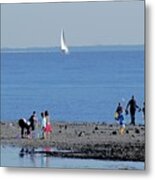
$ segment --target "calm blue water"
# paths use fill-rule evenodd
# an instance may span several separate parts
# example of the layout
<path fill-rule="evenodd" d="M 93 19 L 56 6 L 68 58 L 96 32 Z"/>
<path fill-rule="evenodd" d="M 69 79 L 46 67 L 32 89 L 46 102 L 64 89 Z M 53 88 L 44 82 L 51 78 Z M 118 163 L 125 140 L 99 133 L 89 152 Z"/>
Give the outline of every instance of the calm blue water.
<path fill-rule="evenodd" d="M 123 50 L 111 51 L 110 49 L 106 51 L 77 51 L 79 52 L 74 51 L 65 56 L 59 52 L 54 52 L 48 53 L 48 52 L 6 53 L 1 53 L 1 120 L 16 120 L 22 117 L 28 118 L 35 109 L 38 113 L 38 117 L 40 117 L 40 112 L 48 109 L 53 120 L 72 121 L 100 121 L 100 122 L 104 121 L 108 123 L 114 122 L 113 114 L 119 101 L 125 105 L 132 95 L 135 95 L 138 105 L 142 106 L 144 99 L 144 50 L 138 50 L 133 51 L 129 50 Z M 142 114 L 137 112 L 136 119 L 136 123 L 143 123 Z"/>
<path fill-rule="evenodd" d="M 21 148 L 14 148 L 6 146 L 5 147 L 1 147 L 1 166 L 10 167 L 41 167 L 60 168 L 86 168 L 105 169 L 113 169 L 117 170 L 120 169 L 139 170 L 144 170 L 145 166 L 144 162 L 121 161 L 112 161 L 104 160 L 84 159 L 64 158 L 47 156 L 44 154 L 26 154 L 22 156 L 19 155 Z M 52 151 L 52 148 L 47 148 L 49 152 L 49 149 Z M 38 150 L 37 148 L 36 151 Z M 41 150 L 43 149 L 38 149 Z"/>

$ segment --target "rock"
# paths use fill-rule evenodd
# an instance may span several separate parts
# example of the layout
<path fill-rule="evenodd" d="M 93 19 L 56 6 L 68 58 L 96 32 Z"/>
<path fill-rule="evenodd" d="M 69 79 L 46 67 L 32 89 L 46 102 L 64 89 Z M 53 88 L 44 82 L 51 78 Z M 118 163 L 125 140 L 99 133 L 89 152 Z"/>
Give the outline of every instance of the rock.
<path fill-rule="evenodd" d="M 85 135 L 85 132 L 81 131 L 78 136 L 80 137 Z"/>
<path fill-rule="evenodd" d="M 115 131 L 112 132 L 113 135 L 117 135 L 117 132 Z"/>
<path fill-rule="evenodd" d="M 136 136 L 132 134 L 133 139 L 134 137 Z"/>
<path fill-rule="evenodd" d="M 9 126 L 12 127 L 13 125 L 13 123 L 9 123 Z"/>
<path fill-rule="evenodd" d="M 96 130 L 100 129 L 96 126 L 95 129 Z"/>
<path fill-rule="evenodd" d="M 139 134 L 140 132 L 140 130 L 136 128 L 135 131 L 136 134 Z"/>
<path fill-rule="evenodd" d="M 129 134 L 129 132 L 130 131 L 126 130 L 126 134 Z"/>

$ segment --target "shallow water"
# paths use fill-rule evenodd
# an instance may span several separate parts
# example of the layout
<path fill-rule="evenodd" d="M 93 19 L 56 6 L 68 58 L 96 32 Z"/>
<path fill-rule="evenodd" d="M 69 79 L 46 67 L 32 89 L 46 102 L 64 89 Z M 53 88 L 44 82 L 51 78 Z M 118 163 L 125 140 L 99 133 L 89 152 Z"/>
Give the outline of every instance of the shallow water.
<path fill-rule="evenodd" d="M 84 168 L 91 169 L 107 169 L 116 170 L 120 169 L 139 170 L 144 170 L 144 162 L 121 161 L 98 160 L 90 159 L 82 159 L 68 158 L 52 157 L 44 154 L 24 153 L 21 154 L 21 148 L 5 146 L 1 146 L 1 166 L 18 167 L 38 167 L 57 168 L 76 168 L 80 169 Z M 55 151 L 56 149 L 47 147 L 49 148 L 39 149 L 35 149 L 37 150 L 50 151 L 54 150 Z M 32 148 L 28 150 L 32 152 Z"/>

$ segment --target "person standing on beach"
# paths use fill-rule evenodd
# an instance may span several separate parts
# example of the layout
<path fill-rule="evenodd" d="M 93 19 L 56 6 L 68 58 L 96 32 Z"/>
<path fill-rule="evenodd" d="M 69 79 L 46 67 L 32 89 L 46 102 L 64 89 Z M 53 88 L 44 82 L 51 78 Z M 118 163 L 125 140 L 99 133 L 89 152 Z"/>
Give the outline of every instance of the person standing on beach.
<path fill-rule="evenodd" d="M 121 115 L 123 111 L 123 107 L 122 107 L 120 102 L 119 101 L 117 108 L 116 107 L 116 112 L 119 117 L 120 113 Z"/>
<path fill-rule="evenodd" d="M 36 112 L 34 110 L 33 113 L 29 119 L 31 129 L 32 133 L 32 136 L 34 136 L 35 128 L 35 124 L 39 121 L 37 119 Z"/>
<path fill-rule="evenodd" d="M 42 139 L 46 139 L 45 129 L 46 127 L 46 122 L 45 113 L 43 111 L 41 114 L 42 119 L 41 122 L 41 127 L 42 135 Z"/>
<path fill-rule="evenodd" d="M 119 131 L 119 133 L 122 135 L 124 135 L 125 131 L 125 123 L 123 113 L 123 107 L 122 107 L 120 102 L 119 101 L 117 108 L 116 107 L 115 117 L 115 121 L 116 119 L 120 126 Z"/>
<path fill-rule="evenodd" d="M 136 108 L 140 109 L 138 110 L 141 111 L 141 110 L 137 104 L 136 105 L 136 101 L 133 95 L 132 97 L 129 101 L 126 107 L 126 114 L 128 114 L 128 109 L 130 106 L 130 114 L 131 120 L 130 124 L 133 125 L 135 125 L 135 118 Z"/>
<path fill-rule="evenodd" d="M 50 139 L 50 137 L 52 130 L 52 126 L 50 122 L 50 119 L 48 111 L 46 109 L 45 113 L 46 125 L 45 131 L 47 140 L 48 139 Z"/>

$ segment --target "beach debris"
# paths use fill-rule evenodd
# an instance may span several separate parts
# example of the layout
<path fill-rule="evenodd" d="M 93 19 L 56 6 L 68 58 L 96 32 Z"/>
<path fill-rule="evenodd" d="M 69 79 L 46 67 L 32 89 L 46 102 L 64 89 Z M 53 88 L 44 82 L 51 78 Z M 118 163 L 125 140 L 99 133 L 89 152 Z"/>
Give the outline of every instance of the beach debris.
<path fill-rule="evenodd" d="M 67 125 L 59 125 L 60 130 L 61 129 L 65 129 L 66 130 L 67 129 Z"/>
<path fill-rule="evenodd" d="M 126 134 L 129 134 L 129 130 L 126 130 Z"/>
<path fill-rule="evenodd" d="M 83 131 L 81 131 L 78 135 L 78 137 L 85 136 L 85 132 Z"/>
<path fill-rule="evenodd" d="M 97 125 L 95 128 L 95 130 L 98 130 L 99 129 Z"/>
<path fill-rule="evenodd" d="M 9 123 L 9 126 L 12 127 L 13 125 L 13 123 Z"/>
<path fill-rule="evenodd" d="M 141 133 L 140 132 L 140 131 L 137 127 L 135 130 L 136 135 L 137 134 Z"/>
<path fill-rule="evenodd" d="M 113 135 L 117 135 L 117 131 L 113 131 L 112 134 Z"/>
<path fill-rule="evenodd" d="M 60 133 L 63 131 L 59 130 L 59 134 Z"/>
<path fill-rule="evenodd" d="M 141 127 L 141 130 L 144 130 L 144 127 Z"/>
<path fill-rule="evenodd" d="M 136 135 L 132 134 L 132 137 L 135 138 L 135 136 Z"/>
<path fill-rule="evenodd" d="M 60 130 L 62 127 L 62 125 L 59 125 Z"/>

